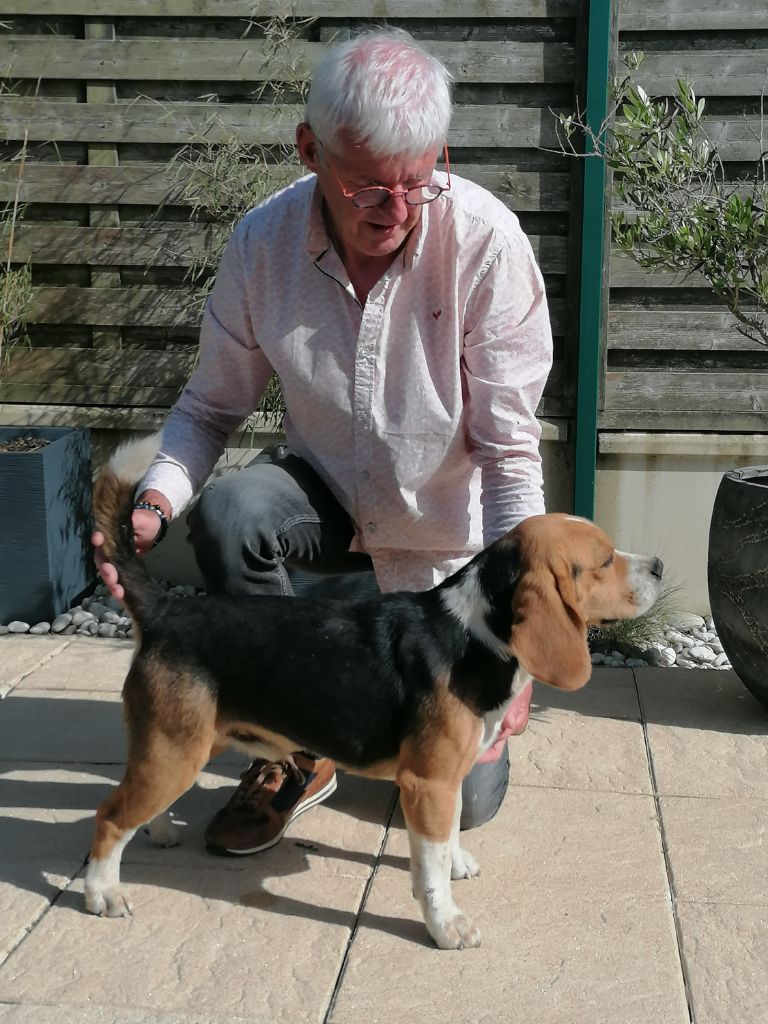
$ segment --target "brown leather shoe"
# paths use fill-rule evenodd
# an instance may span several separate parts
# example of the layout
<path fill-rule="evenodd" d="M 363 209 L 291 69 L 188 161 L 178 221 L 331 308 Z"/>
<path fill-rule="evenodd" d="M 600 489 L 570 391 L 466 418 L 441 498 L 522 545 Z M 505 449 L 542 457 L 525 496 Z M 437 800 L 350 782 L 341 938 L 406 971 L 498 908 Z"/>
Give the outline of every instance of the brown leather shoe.
<path fill-rule="evenodd" d="M 336 789 L 335 763 L 331 760 L 297 753 L 287 760 L 274 763 L 261 759 L 256 760 L 242 773 L 240 784 L 225 807 L 215 815 L 205 831 L 205 846 L 212 852 L 220 854 L 247 855 L 266 850 L 279 842 L 290 824 L 300 814 L 328 798 Z"/>

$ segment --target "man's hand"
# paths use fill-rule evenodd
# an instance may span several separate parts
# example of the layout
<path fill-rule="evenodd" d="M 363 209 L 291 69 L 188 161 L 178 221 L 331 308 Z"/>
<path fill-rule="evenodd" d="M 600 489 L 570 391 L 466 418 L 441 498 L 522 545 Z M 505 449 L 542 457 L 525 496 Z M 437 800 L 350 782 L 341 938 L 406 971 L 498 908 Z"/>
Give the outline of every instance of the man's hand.
<path fill-rule="evenodd" d="M 493 745 L 479 757 L 476 763 L 484 763 L 497 760 L 501 754 L 508 738 L 523 732 L 527 725 L 529 716 L 532 693 L 532 683 L 528 682 L 513 700 L 502 722 L 501 729 L 497 738 Z"/>
<path fill-rule="evenodd" d="M 143 555 L 152 548 L 161 526 L 161 520 L 154 511 L 143 509 L 134 509 L 132 515 L 132 523 L 134 542 L 137 554 Z M 124 597 L 124 589 L 119 582 L 117 570 L 113 564 L 105 560 L 103 551 L 104 537 L 100 531 L 95 531 L 92 536 L 92 541 L 95 551 L 95 562 L 99 572 L 111 595 L 121 601 Z M 159 492 L 150 490 L 141 494 L 138 500 L 159 505 L 170 520 L 170 502 Z"/>

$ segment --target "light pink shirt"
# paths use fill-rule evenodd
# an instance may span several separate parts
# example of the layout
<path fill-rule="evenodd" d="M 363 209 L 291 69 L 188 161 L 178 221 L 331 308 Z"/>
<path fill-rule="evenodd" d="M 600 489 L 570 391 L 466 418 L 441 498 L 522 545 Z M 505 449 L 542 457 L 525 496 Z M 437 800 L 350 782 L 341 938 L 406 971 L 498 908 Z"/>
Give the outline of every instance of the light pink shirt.
<path fill-rule="evenodd" d="M 326 231 L 314 175 L 308 175 L 265 201 L 240 222 L 229 241 L 203 321 L 199 364 L 165 423 L 162 452 L 140 486 L 166 494 L 177 516 L 205 481 L 230 434 L 255 407 L 273 370 L 278 373 L 287 407 L 284 428 L 289 447 L 312 465 L 351 516 L 357 528 L 354 548 L 370 553 L 381 589 L 422 589 L 433 585 L 525 517 L 544 511 L 536 409 L 552 362 L 551 332 L 542 277 L 516 216 L 486 190 L 454 175 L 450 191 L 425 207 L 403 250 L 361 305 Z"/>

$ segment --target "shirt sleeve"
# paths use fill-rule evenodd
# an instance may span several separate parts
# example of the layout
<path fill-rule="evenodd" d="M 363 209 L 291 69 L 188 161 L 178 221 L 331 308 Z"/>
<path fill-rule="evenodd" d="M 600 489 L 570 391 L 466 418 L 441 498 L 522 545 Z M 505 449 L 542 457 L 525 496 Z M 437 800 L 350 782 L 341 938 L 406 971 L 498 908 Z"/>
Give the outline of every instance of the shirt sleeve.
<path fill-rule="evenodd" d="M 167 497 L 175 517 L 184 509 L 206 480 L 223 450 L 228 436 L 256 407 L 272 374 L 272 368 L 257 343 L 250 315 L 246 282 L 247 257 L 245 250 L 246 235 L 242 225 L 235 230 L 226 247 L 212 292 L 205 309 L 201 331 L 198 364 L 171 411 L 164 427 L 161 451 L 139 485 L 139 492 L 154 488 Z"/>
<path fill-rule="evenodd" d="M 527 237 L 518 229 L 516 236 L 506 239 L 492 260 L 480 272 L 466 311 L 463 353 L 463 365 L 467 398 L 467 435 L 474 462 L 481 467 L 484 544 L 489 544 L 527 517 L 545 512 L 539 442 L 542 431 L 535 415 L 552 365 L 552 336 L 544 285 Z"/>

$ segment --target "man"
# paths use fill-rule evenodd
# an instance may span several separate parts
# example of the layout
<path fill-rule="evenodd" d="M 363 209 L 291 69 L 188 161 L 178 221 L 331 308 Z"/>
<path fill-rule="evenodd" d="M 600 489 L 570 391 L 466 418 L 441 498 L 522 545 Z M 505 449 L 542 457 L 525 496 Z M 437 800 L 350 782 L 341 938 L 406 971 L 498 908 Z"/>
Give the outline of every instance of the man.
<path fill-rule="evenodd" d="M 263 202 L 240 222 L 228 244 L 203 321 L 199 364 L 168 418 L 160 455 L 139 487 L 133 521 L 138 550 L 148 550 L 167 521 L 179 515 L 206 480 L 229 435 L 255 407 L 273 371 L 279 375 L 286 404 L 286 450 L 219 479 L 204 489 L 190 516 L 190 536 L 209 592 L 293 594 L 286 564 L 341 571 L 372 566 L 381 591 L 430 588 L 526 516 L 544 512 L 536 410 L 551 364 L 551 336 L 543 281 L 516 217 L 487 191 L 450 173 L 446 140 L 451 115 L 450 76 L 446 69 L 402 30 L 369 32 L 332 48 L 314 72 L 304 120 L 296 131 L 298 153 L 311 173 Z M 299 751 L 289 763 L 250 765 L 230 802 L 209 825 L 205 841 L 214 852 L 252 854 L 277 843 L 294 817 L 329 796 L 335 787 L 334 764 Z M 478 824 L 495 814 L 507 786 L 506 736 L 526 727 L 529 691 L 518 700 L 487 764 L 475 767 L 464 785 L 464 826 Z M 120 591 L 112 566 L 101 571 L 115 593 Z"/>

